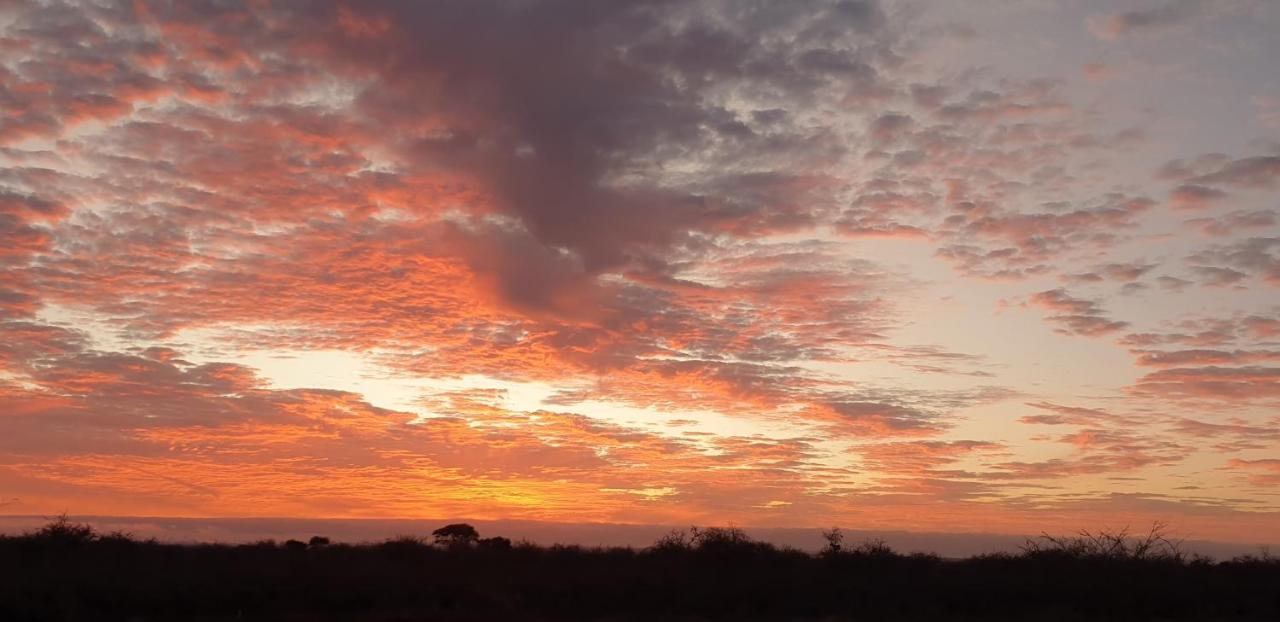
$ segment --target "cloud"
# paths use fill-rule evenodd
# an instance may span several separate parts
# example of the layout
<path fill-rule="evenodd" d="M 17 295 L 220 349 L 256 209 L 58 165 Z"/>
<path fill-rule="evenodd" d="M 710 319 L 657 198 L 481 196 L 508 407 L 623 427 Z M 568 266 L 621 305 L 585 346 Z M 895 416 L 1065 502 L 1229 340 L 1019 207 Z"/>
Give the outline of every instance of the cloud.
<path fill-rule="evenodd" d="M 914 120 L 908 115 L 893 113 L 886 113 L 876 118 L 871 124 L 868 131 L 874 143 L 882 146 L 896 141 L 901 133 L 911 127 Z"/>
<path fill-rule="evenodd" d="M 1263 485 L 1268 486 L 1280 483 L 1280 460 L 1272 459 L 1247 460 L 1242 459 L 1232 459 L 1227 463 L 1228 468 L 1252 472 L 1248 477 L 1254 485 Z"/>
<path fill-rule="evenodd" d="M 1166 275 L 1162 275 L 1156 278 L 1157 283 L 1166 290 L 1176 292 L 1181 292 L 1188 286 L 1194 283 L 1188 280 Z"/>
<path fill-rule="evenodd" d="M 1260 321 L 1265 324 L 1266 318 L 1261 316 L 1251 316 L 1247 318 L 1217 318 L 1189 317 L 1176 322 L 1169 331 L 1137 333 L 1126 335 L 1119 340 L 1119 344 L 1141 348 L 1147 348 L 1160 345 L 1174 344 L 1199 348 L 1222 348 L 1249 337 L 1245 334 L 1251 324 Z"/>
<path fill-rule="evenodd" d="M 931 67 L 931 32 L 874 2 L 769 3 L 321 2 L 275 5 L 55 2 L 5 8 L 0 95 L 11 111 L 0 123 L 0 427 L 0 479 L 30 507 L 83 506 L 131 514 L 471 515 L 598 520 L 793 522 L 811 517 L 889 522 L 947 500 L 961 524 L 1040 519 L 1118 473 L 1164 483 L 1196 432 L 1227 449 L 1266 439 L 1255 411 L 1223 431 L 1173 421 L 1238 404 L 1265 409 L 1274 330 L 1269 308 L 1254 308 L 1203 320 L 1172 318 L 1203 293 L 1190 279 L 1245 288 L 1271 276 L 1266 228 L 1272 213 L 1243 202 L 1240 211 L 1202 213 L 1186 224 L 1213 236 L 1182 272 L 1155 275 L 1168 266 L 1159 196 L 1217 208 L 1273 187 L 1271 158 L 1213 154 L 1169 161 L 1153 185 L 1125 163 L 1166 140 L 1080 100 L 1077 81 Z M 968 320 L 989 292 L 1041 307 L 1060 334 L 1116 337 L 1134 353 L 1139 383 L 1105 404 L 1043 396 L 1042 366 L 1013 368 L 983 332 L 951 331 L 942 314 Z M 335 351 L 366 361 L 387 379 L 422 384 L 415 412 L 383 407 L 382 396 L 331 389 L 320 375 L 281 387 L 269 364 L 255 370 L 243 355 L 293 354 L 303 368 L 312 351 Z M 1029 403 L 1036 439 L 970 437 L 975 421 L 1004 416 L 1013 397 Z M 1050 283 L 1109 287 L 1078 297 Z M 1121 36 L 1157 26 L 1128 16 Z M 930 262 L 953 268 L 956 289 Z"/>
<path fill-rule="evenodd" d="M 1262 237 L 1254 237 L 1235 240 L 1226 244 L 1212 246 L 1188 257 L 1188 261 L 1198 264 L 1193 270 L 1207 277 L 1211 284 L 1219 285 L 1232 284 L 1251 276 L 1258 276 L 1270 284 L 1280 285 L 1280 259 L 1277 255 L 1280 250 L 1280 238 Z"/>
<path fill-rule="evenodd" d="M 985 476 L 992 480 L 1050 480 L 1105 473 L 1119 473 L 1162 465 L 1178 464 L 1192 452 L 1192 447 L 1148 434 L 1137 434 L 1124 428 L 1083 428 L 1056 438 L 1056 442 L 1073 447 L 1072 456 L 1034 462 L 1015 460 L 997 464 L 994 470 Z"/>
<path fill-rule="evenodd" d="M 1175 424 L 1175 430 L 1181 435 L 1195 439 L 1212 441 L 1218 451 L 1235 453 L 1248 450 L 1265 449 L 1280 439 L 1280 428 L 1262 425 L 1250 425 L 1240 418 L 1234 418 L 1226 423 L 1215 423 L 1186 418 L 1181 418 Z"/>
<path fill-rule="evenodd" d="M 1232 351 L 1198 349 L 1194 350 L 1160 351 L 1138 351 L 1137 365 L 1155 367 L 1173 367 L 1189 365 L 1226 365 L 1273 361 L 1280 360 L 1280 351 L 1246 351 L 1238 350 Z"/>
<path fill-rule="evenodd" d="M 1072 297 L 1065 289 L 1060 288 L 1039 292 L 1031 296 L 1030 303 L 1055 313 L 1046 319 L 1058 325 L 1056 332 L 1069 335 L 1099 336 L 1125 329 L 1130 325 L 1126 322 L 1110 320 L 1096 302 Z"/>
<path fill-rule="evenodd" d="M 1216 170 L 1194 177 L 1190 180 L 1195 183 L 1206 184 L 1221 184 L 1244 187 L 1261 188 L 1268 188 L 1273 187 L 1277 179 L 1280 179 L 1280 156 L 1254 156 L 1228 161 Z"/>
<path fill-rule="evenodd" d="M 1280 178 L 1280 156 L 1268 155 L 1233 158 L 1223 153 L 1212 153 L 1191 158 L 1177 159 L 1164 163 L 1156 173 L 1157 178 L 1182 182 L 1170 196 L 1176 206 L 1198 208 L 1225 198 L 1227 194 L 1214 186 L 1228 186 L 1247 190 L 1268 189 L 1274 187 L 1276 180 Z"/>
<path fill-rule="evenodd" d="M 1193 18 L 1200 14 L 1200 8 L 1198 3 L 1185 0 L 1170 0 L 1161 5 L 1150 9 L 1120 13 L 1104 16 L 1092 16 L 1087 21 L 1089 31 L 1100 39 L 1113 40 L 1123 37 L 1160 31 Z"/>
<path fill-rule="evenodd" d="M 1177 209 L 1196 210 L 1207 209 L 1229 196 L 1226 192 L 1211 187 L 1192 184 L 1185 184 L 1177 187 L 1170 193 L 1170 203 Z"/>
<path fill-rule="evenodd" d="M 1050 271 L 1048 263 L 1057 257 L 1078 249 L 1113 244 L 1116 239 L 1116 232 L 1136 227 L 1136 217 L 1151 208 L 1154 202 L 1145 198 L 1114 194 L 1105 197 L 1095 205 L 1074 209 L 1061 209 L 1029 213 L 996 213 L 982 206 L 963 204 L 961 212 L 948 219 L 948 224 L 957 227 L 959 233 L 970 238 L 997 240 L 1006 245 L 992 250 L 970 245 L 949 245 L 938 249 L 938 255 L 958 263 L 964 273 L 991 278 L 1021 278 Z"/>
<path fill-rule="evenodd" d="M 1275 382 L 1280 376 L 1280 368 L 1256 366 L 1226 367 L 1212 365 L 1188 369 L 1182 367 L 1162 369 L 1149 373 L 1138 380 L 1133 389 L 1139 393 L 1159 396 L 1172 399 L 1191 398 L 1234 401 L 1270 401 L 1280 396 L 1280 386 Z"/>
<path fill-rule="evenodd" d="M 1195 227 L 1208 236 L 1222 237 L 1232 235 L 1238 231 L 1273 227 L 1277 222 L 1277 216 L 1274 210 L 1264 209 L 1260 210 L 1246 211 L 1240 210 L 1231 212 L 1215 218 L 1201 218 L 1186 220 L 1185 224 Z"/>
<path fill-rule="evenodd" d="M 1029 402 L 1025 405 L 1051 413 L 1047 414 L 1026 415 L 1018 419 L 1020 423 L 1050 425 L 1075 425 L 1096 427 L 1109 425 L 1120 426 L 1132 426 L 1138 424 L 1141 420 L 1112 413 L 1104 410 L 1073 406 L 1060 405 L 1050 402 Z"/>
<path fill-rule="evenodd" d="M 683 440 L 568 413 L 507 411 L 495 405 L 493 392 L 440 394 L 437 407 L 452 414 L 421 421 L 412 415 L 373 407 L 356 395 L 339 391 L 266 389 L 242 368 L 225 364 L 203 365 L 79 351 L 31 376 L 31 387 L 0 395 L 6 413 L 4 442 L 6 478 L 20 488 L 39 482 L 48 489 L 71 488 L 87 499 L 101 492 L 133 498 L 139 507 L 155 511 L 183 509 L 208 514 L 362 512 L 424 514 L 471 512 L 548 517 L 581 510 L 607 521 L 637 508 L 625 491 L 666 486 L 686 499 L 686 511 L 743 512 L 765 500 L 792 497 L 802 489 L 801 474 L 819 454 L 809 441 L 721 435 L 709 441 Z M 756 474 L 736 486 L 731 482 L 749 470 Z M 663 509 L 657 507 L 651 518 L 661 521 Z M 273 491 L 268 502 L 263 496 L 264 485 Z"/>
<path fill-rule="evenodd" d="M 1109 280 L 1125 283 L 1131 283 L 1139 279 L 1148 272 L 1158 266 L 1158 264 L 1148 264 L 1140 262 L 1130 262 L 1126 263 L 1110 263 L 1096 266 L 1089 272 L 1063 275 L 1063 280 L 1068 282 L 1083 283 L 1094 283 Z"/>
<path fill-rule="evenodd" d="M 1253 338 L 1260 339 L 1269 339 L 1273 337 L 1280 336 L 1280 318 L 1252 315 L 1243 319 L 1242 322 L 1244 329 L 1250 333 Z"/>
<path fill-rule="evenodd" d="M 1191 271 L 1200 277 L 1202 284 L 1213 287 L 1225 287 L 1235 285 L 1247 278 L 1248 274 L 1234 269 L 1215 266 L 1192 266 Z"/>
<path fill-rule="evenodd" d="M 1081 74 L 1088 79 L 1097 82 L 1102 82 L 1114 76 L 1115 68 L 1105 62 L 1094 62 L 1088 62 L 1081 65 Z"/>

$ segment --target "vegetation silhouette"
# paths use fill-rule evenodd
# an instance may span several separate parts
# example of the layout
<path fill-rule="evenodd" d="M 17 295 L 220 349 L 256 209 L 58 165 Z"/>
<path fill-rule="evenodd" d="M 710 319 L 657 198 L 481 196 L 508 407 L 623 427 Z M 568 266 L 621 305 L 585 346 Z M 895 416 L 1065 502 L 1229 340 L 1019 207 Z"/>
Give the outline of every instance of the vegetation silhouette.
<path fill-rule="evenodd" d="M 463 523 L 458 524 L 451 524 L 432 531 L 436 544 L 453 548 L 467 547 L 475 543 L 479 538 L 479 533 L 473 526 Z"/>
<path fill-rule="evenodd" d="M 280 544 L 269 540 L 251 544 L 174 544 L 97 531 L 64 516 L 31 533 L 0 537 L 0 621 L 339 620 L 347 621 L 470 620 L 1010 620 L 1273 620 L 1280 619 L 1280 559 L 1265 553 L 1221 561 L 1185 554 L 1159 523 L 1140 537 L 1126 532 L 1083 532 L 1073 537 L 1042 536 L 1027 543 L 1020 552 L 950 560 L 923 553 L 901 554 L 878 540 L 847 547 L 838 528 L 823 532 L 827 546 L 815 555 L 756 541 L 736 527 L 675 530 L 645 549 L 539 545 L 481 536 L 469 524 L 448 525 L 426 538 L 404 535 L 371 545 L 335 543 L 322 536 Z"/>

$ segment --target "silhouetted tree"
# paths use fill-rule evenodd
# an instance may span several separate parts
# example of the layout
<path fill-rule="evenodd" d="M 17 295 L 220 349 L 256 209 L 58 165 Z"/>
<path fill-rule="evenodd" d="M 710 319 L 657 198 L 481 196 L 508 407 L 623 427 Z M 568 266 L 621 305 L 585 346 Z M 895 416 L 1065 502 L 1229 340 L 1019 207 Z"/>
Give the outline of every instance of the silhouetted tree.
<path fill-rule="evenodd" d="M 658 539 L 649 549 L 658 552 L 665 552 L 686 551 L 692 549 L 692 540 L 689 534 L 686 530 L 678 529 L 674 529 L 669 532 Z"/>
<path fill-rule="evenodd" d="M 472 526 L 465 523 L 447 525 L 432 532 L 435 539 L 436 544 L 446 546 L 452 548 L 467 547 L 479 540 L 479 532 Z"/>
<path fill-rule="evenodd" d="M 692 537 L 699 550 L 712 550 L 737 548 L 749 545 L 753 543 L 751 539 L 741 528 L 732 527 L 710 527 L 701 529 L 696 527 L 691 528 Z"/>
<path fill-rule="evenodd" d="M 836 555 L 842 552 L 844 535 L 842 531 L 837 526 L 830 529 L 822 531 L 822 536 L 827 543 L 823 549 L 821 554 L 828 555 Z"/>
<path fill-rule="evenodd" d="M 310 538 L 308 545 L 311 547 L 321 547 L 329 545 L 331 542 L 328 537 L 320 536 L 317 535 Z"/>
<path fill-rule="evenodd" d="M 741 528 L 732 527 L 714 527 L 700 528 L 694 527 L 690 528 L 691 539 L 698 553 L 719 558 L 738 557 L 767 553 L 776 551 L 774 546 L 766 542 L 753 541 Z"/>

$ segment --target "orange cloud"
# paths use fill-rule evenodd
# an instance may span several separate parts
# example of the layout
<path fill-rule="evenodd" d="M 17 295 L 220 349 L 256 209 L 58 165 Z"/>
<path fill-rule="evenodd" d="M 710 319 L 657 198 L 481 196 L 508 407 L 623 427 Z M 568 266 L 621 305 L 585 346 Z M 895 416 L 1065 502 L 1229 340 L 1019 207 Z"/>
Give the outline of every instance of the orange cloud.
<path fill-rule="evenodd" d="M 1274 507 L 1249 477 L 1218 497 L 1161 496 L 1191 459 L 1273 448 L 1277 319 L 1247 291 L 1277 281 L 1271 211 L 1249 202 L 1276 185 L 1275 154 L 1170 159 L 1151 186 L 1122 164 L 1173 142 L 1076 103 L 1075 81 L 932 69 L 910 33 L 879 8 L 727 6 L 609 5 L 590 9 L 479 1 L 458 6 L 397 2 L 220 5 L 142 1 L 98 6 L 56 2 L 8 6 L 0 32 L 0 365 L 0 486 L 26 510 L 168 515 L 430 516 L 762 524 L 837 523 L 943 529 L 1075 529 L 1091 520 L 1171 513 L 1220 534 L 1275 533 L 1258 518 Z M 1118 337 L 1134 356 L 1135 386 L 1075 385 L 1069 371 L 1094 380 L 1092 362 L 989 323 L 965 327 L 995 299 L 1028 300 L 1060 334 Z M 420 413 L 386 408 L 379 395 L 336 390 L 323 376 L 287 383 L 243 362 L 243 353 L 298 355 L 321 349 L 363 359 L 385 377 L 349 381 L 415 381 Z M 1168 194 L 1173 204 L 1208 209 L 1227 197 L 1241 209 L 1185 222 L 1214 239 L 1189 243 L 1152 198 Z M 1173 18 L 1135 13 L 1104 18 L 1104 35 L 1129 35 Z M 1209 285 L 1241 307 L 1206 320 L 1186 317 Z M 1125 497 L 1112 477 L 1140 482 Z"/>

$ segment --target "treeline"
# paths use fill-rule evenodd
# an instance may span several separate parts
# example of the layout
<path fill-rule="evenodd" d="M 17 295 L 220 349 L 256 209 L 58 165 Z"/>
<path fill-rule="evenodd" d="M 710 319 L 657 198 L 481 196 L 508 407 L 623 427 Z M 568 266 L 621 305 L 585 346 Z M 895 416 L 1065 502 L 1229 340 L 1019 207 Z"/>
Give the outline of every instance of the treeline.
<path fill-rule="evenodd" d="M 0 621 L 285 620 L 404 621 L 439 620 L 994 620 L 1280 620 L 1280 559 L 1264 554 L 1221 561 L 1186 554 L 1158 528 L 1140 536 L 1107 532 L 1031 540 L 1019 553 L 946 560 L 930 554 L 896 552 L 881 542 L 846 544 L 839 530 L 827 531 L 825 548 L 815 555 L 754 540 L 736 528 L 676 530 L 646 549 L 543 546 L 481 536 L 468 524 L 447 525 L 427 537 L 404 536 L 366 545 L 331 543 L 326 537 L 248 544 L 170 544 L 97 530 L 62 518 L 28 534 L 0 537 Z"/>

